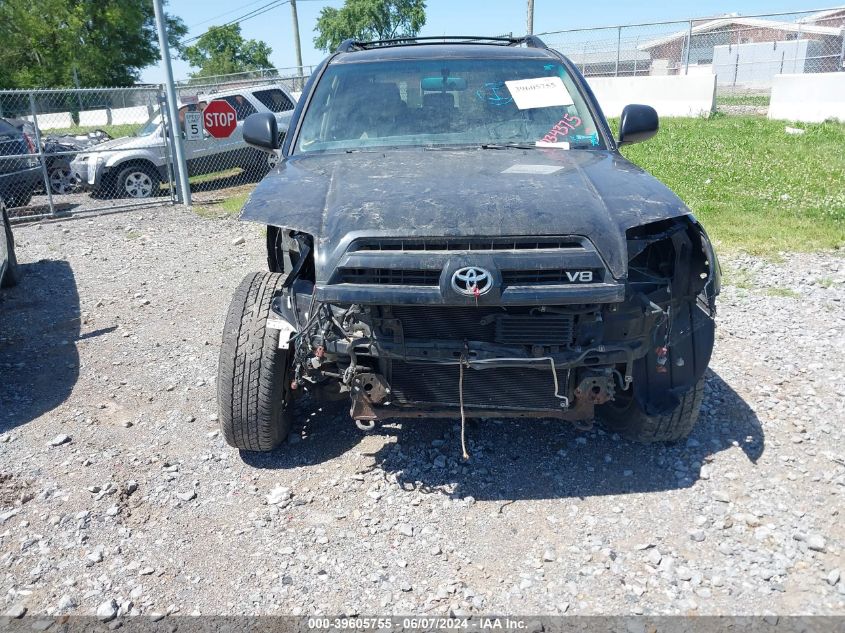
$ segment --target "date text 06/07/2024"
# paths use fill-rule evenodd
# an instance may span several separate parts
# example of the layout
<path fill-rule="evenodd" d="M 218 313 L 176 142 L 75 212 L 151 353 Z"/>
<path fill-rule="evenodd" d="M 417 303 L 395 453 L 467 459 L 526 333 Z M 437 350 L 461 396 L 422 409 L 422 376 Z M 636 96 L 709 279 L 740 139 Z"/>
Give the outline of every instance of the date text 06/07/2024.
<path fill-rule="evenodd" d="M 439 629 L 456 630 L 465 630 L 471 626 L 475 630 L 489 630 L 518 631 L 527 629 L 527 621 L 519 618 L 507 617 L 482 617 L 473 619 L 444 617 L 337 617 L 323 617 L 321 618 L 308 618 L 307 625 L 309 629 L 325 631 L 332 630 L 388 630 L 401 623 L 402 629 L 406 631 Z"/>

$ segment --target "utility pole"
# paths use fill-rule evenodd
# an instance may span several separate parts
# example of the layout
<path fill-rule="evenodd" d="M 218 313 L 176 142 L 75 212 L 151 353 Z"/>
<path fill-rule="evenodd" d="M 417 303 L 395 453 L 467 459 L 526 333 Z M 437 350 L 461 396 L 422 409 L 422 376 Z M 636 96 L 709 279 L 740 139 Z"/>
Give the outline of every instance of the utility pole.
<path fill-rule="evenodd" d="M 290 0 L 291 11 L 292 15 L 293 29 L 296 59 L 298 70 L 298 74 L 301 79 L 303 72 L 300 37 L 299 30 L 298 17 L 296 5 L 296 0 Z"/>
<path fill-rule="evenodd" d="M 177 101 L 167 35 L 165 17 L 162 5 L 162 0 L 153 0 L 160 50 L 165 73 L 165 81 L 167 114 L 168 124 L 165 131 L 170 135 L 171 145 L 175 150 L 175 159 L 180 198 L 183 205 L 191 207 L 191 198 L 181 134 L 178 129 L 178 122 Z"/>
<path fill-rule="evenodd" d="M 533 35 L 534 13 L 534 0 L 527 0 L 527 35 Z"/>

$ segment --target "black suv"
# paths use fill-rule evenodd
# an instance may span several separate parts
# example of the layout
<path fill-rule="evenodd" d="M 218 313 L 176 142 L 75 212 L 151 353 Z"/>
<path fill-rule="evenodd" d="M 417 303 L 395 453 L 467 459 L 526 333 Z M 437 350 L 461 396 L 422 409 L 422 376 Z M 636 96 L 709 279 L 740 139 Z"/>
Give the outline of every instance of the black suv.
<path fill-rule="evenodd" d="M 20 207 L 28 205 L 35 190 L 42 184 L 40 164 L 36 155 L 36 150 L 33 137 L 24 130 L 20 129 L 11 121 L 0 118 L 0 199 L 8 207 Z"/>
<path fill-rule="evenodd" d="M 652 107 L 631 104 L 623 112 L 615 140 L 586 81 L 566 57 L 532 38 L 431 38 L 370 42 L 347 41 L 317 68 L 304 90 L 282 144 L 280 164 L 256 187 L 240 217 L 267 225 L 268 272 L 249 274 L 237 289 L 226 320 L 219 369 L 220 423 L 227 443 L 245 450 L 270 450 L 283 441 L 292 426 L 292 401 L 305 390 L 323 398 L 350 397 L 352 419 L 364 430 L 387 418 L 527 416 L 557 418 L 587 425 L 596 415 L 611 429 L 639 441 L 671 441 L 688 435 L 696 422 L 714 339 L 715 300 L 720 284 L 719 267 L 708 236 L 681 200 L 660 182 L 624 158 L 617 147 L 651 138 L 659 127 Z M 245 121 L 244 140 L 256 147 L 278 151 L 280 138 L 273 115 L 256 113 Z"/>

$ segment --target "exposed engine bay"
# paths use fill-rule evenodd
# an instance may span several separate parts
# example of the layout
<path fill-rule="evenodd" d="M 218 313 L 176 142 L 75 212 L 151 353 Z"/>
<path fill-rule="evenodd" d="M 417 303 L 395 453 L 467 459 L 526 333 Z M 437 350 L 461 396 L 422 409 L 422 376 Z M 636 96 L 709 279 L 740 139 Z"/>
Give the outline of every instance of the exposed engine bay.
<path fill-rule="evenodd" d="M 627 231 L 628 264 L 626 278 L 614 279 L 586 238 L 574 236 L 502 240 L 417 240 L 403 243 L 363 241 L 354 242 L 330 279 L 320 284 L 315 278 L 315 245 L 311 235 L 268 226 L 268 253 L 270 270 L 287 273 L 282 292 L 273 298 L 268 326 L 281 330 L 280 347 L 289 350 L 289 388 L 294 395 L 307 390 L 322 398 L 351 398 L 351 416 L 361 428 L 369 428 L 379 419 L 403 417 L 463 416 L 554 417 L 588 425 L 599 407 L 621 396 L 634 399 L 650 414 L 671 410 L 704 373 L 712 350 L 719 269 L 710 242 L 698 223 L 688 215 L 647 224 Z M 467 273 L 474 277 L 466 287 Z"/>

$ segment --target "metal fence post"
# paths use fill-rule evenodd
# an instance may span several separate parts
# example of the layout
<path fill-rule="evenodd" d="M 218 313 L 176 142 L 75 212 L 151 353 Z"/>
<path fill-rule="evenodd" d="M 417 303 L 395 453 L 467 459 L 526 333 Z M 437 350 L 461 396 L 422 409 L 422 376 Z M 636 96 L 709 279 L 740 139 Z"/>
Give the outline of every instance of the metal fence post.
<path fill-rule="evenodd" d="M 845 25 L 841 30 L 841 35 L 842 43 L 841 47 L 840 56 L 839 71 L 845 72 Z"/>
<path fill-rule="evenodd" d="M 171 180 L 169 190 L 171 203 L 178 201 L 178 194 L 176 190 L 176 184 L 174 180 L 175 176 L 175 172 L 172 158 L 173 156 L 172 136 L 169 131 L 163 135 L 164 149 L 164 155 L 167 168 L 167 172 Z M 160 92 L 157 97 L 159 106 L 159 111 L 163 111 L 166 105 L 165 88 L 163 84 L 159 87 Z"/>
<path fill-rule="evenodd" d="M 38 155 L 38 159 L 40 164 L 49 207 L 51 215 L 55 215 L 55 209 L 52 196 L 52 190 L 43 150 L 37 116 L 35 99 L 33 93 L 29 91 L 29 99 L 34 129 L 35 139 Z"/>
<path fill-rule="evenodd" d="M 190 185 L 188 181 L 187 170 L 181 136 L 178 130 L 179 119 L 178 121 L 177 101 L 167 36 L 165 18 L 161 0 L 153 0 L 162 62 L 164 67 L 166 80 L 167 114 L 168 126 L 172 141 L 172 146 L 175 150 L 175 158 L 178 176 L 178 182 L 182 205 L 191 206 L 191 198 Z"/>
<path fill-rule="evenodd" d="M 690 19 L 689 26 L 687 36 L 687 42 L 685 54 L 685 63 L 684 61 L 685 69 L 684 74 L 687 75 L 689 67 L 690 54 L 692 35 L 693 23 Z"/>
<path fill-rule="evenodd" d="M 617 47 L 616 56 L 615 71 L 614 76 L 618 78 L 621 49 L 621 35 L 622 27 L 618 25 L 617 30 Z"/>

